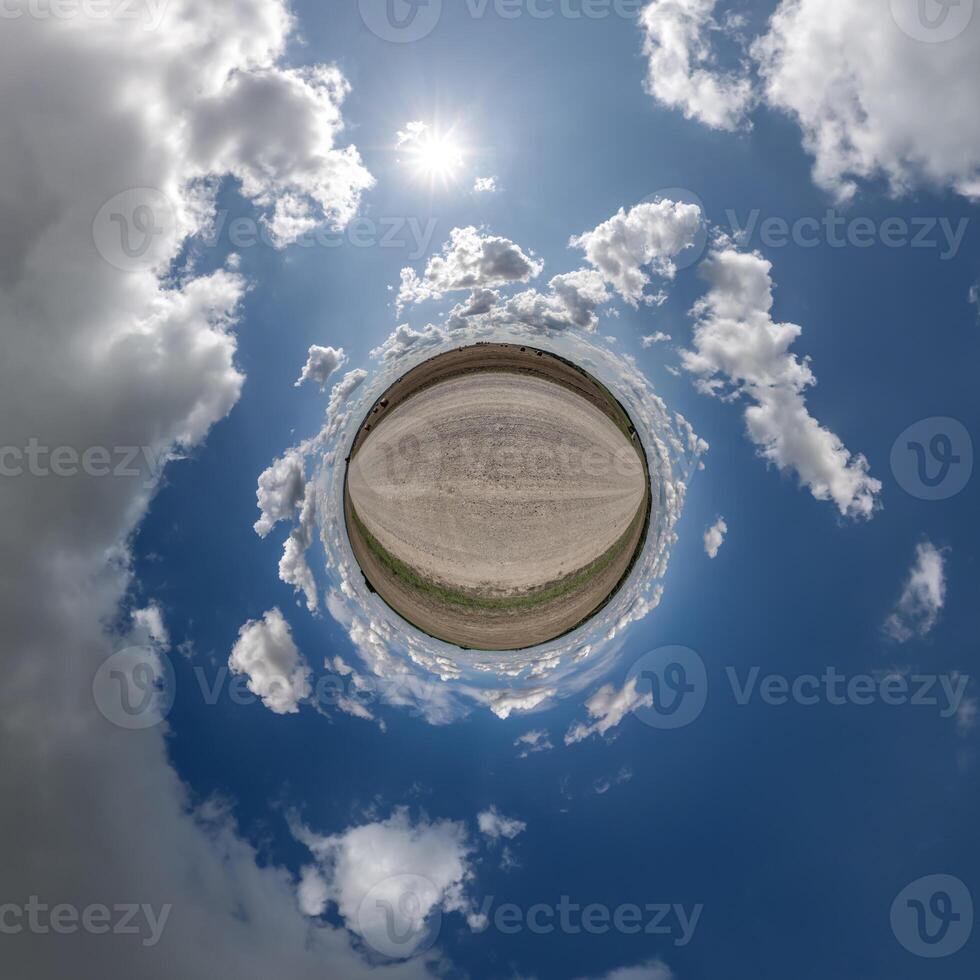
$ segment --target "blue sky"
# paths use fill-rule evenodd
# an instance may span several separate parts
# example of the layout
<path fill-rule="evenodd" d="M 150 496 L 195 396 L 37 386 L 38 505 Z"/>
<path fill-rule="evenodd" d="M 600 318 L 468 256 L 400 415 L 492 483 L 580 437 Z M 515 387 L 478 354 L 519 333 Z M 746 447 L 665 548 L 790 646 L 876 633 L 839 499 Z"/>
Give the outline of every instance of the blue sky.
<path fill-rule="evenodd" d="M 145 482 L 8 478 L 11 555 L 31 555 L 6 601 L 13 640 L 9 743 L 41 773 L 52 745 L 47 802 L 18 769 L 4 793 L 25 800 L 7 819 L 37 832 L 2 901 L 173 903 L 168 929 L 154 948 L 24 935 L 0 936 L 25 978 L 73 960 L 143 978 L 244 968 L 292 975 L 654 980 L 725 977 L 958 980 L 977 975 L 980 954 L 965 893 L 980 899 L 976 725 L 977 519 L 970 441 L 980 430 L 977 394 L 980 130 L 957 109 L 975 89 L 980 18 L 941 44 L 910 35 L 903 0 L 849 12 L 845 3 L 738 3 L 655 0 L 630 17 L 514 16 L 447 2 L 426 37 L 402 44 L 372 34 L 357 3 L 296 3 L 291 36 L 272 0 L 219 4 L 214 24 L 175 3 L 156 33 L 197 25 L 218 69 L 256 80 L 256 93 L 229 95 L 203 70 L 198 82 L 218 107 L 184 108 L 162 49 L 135 47 L 122 73 L 159 58 L 159 86 L 136 94 L 176 120 L 155 134 L 111 102 L 112 81 L 86 64 L 81 22 L 16 21 L 24 42 L 66 57 L 66 79 L 93 78 L 92 128 L 125 164 L 85 186 L 52 158 L 74 152 L 94 173 L 99 147 L 59 128 L 60 155 L 39 99 L 14 118 L 43 167 L 8 158 L 10 200 L 37 201 L 33 219 L 12 220 L 0 304 L 20 338 L 9 376 L 10 447 L 37 435 L 51 445 L 149 445 L 178 456 Z M 398 326 L 442 331 L 431 350 L 501 321 L 554 350 L 595 350 L 610 379 L 642 381 L 641 401 L 664 400 L 642 432 L 666 440 L 680 414 L 706 446 L 702 468 L 659 474 L 682 493 L 666 570 L 632 586 L 628 597 L 663 595 L 579 664 L 458 680 L 420 666 L 359 594 L 342 597 L 337 552 L 326 547 L 335 466 L 328 453 L 384 379 L 427 355 L 420 345 L 384 363 L 377 353 Z M 496 291 L 494 312 L 454 335 L 445 323 L 469 291 L 435 282 L 436 298 L 395 308 L 403 268 L 433 287 L 430 260 L 468 226 L 479 243 L 495 236 L 544 272 L 477 283 Z M 89 226 L 99 205 L 134 187 L 160 187 L 182 230 L 158 259 L 125 278 Z M 173 666 L 172 706 L 146 731 L 122 731 L 90 678 L 124 647 Z M 667 728 L 648 680 L 631 680 L 644 654 L 676 645 L 705 665 L 689 724 Z M 557 303 L 552 276 L 576 272 L 590 325 L 515 323 L 514 295 Z M 529 909 L 557 924 L 562 899 L 610 917 L 627 905 L 662 932 L 534 928 Z M 375 894 L 401 911 L 420 900 L 426 924 L 391 958 L 362 904 Z M 328 245 L 247 240 L 291 194 Z M 412 165 L 418 143 L 396 137 L 417 120 L 461 157 L 444 181 Z M 908 443 L 919 442 L 938 467 L 936 434 L 951 436 L 950 497 L 926 499 Z M 313 344 L 343 352 L 321 384 L 295 384 Z M 279 571 L 286 538 L 307 533 L 292 573 L 312 576 L 314 602 Z M 74 812 L 107 858 L 91 867 L 72 831 L 39 864 Z M 264 538 L 254 532 L 258 479 L 282 498 Z M 333 64 L 351 88 L 342 101 L 298 69 Z M 58 649 L 57 691 L 44 693 L 30 666 L 45 648 Z M 692 201 L 706 237 L 691 245 L 673 222 Z M 66 295 L 38 293 L 34 266 L 62 270 Z M 619 268 L 589 249 L 622 233 L 620 215 L 642 242 L 613 240 Z M 212 228 L 190 207 L 189 183 L 207 181 Z M 328 411 L 332 385 L 361 368 L 366 382 Z M 819 679 L 830 671 L 868 686 L 835 699 Z M 648 282 L 636 305 L 621 277 L 629 265 Z M 238 46 L 269 35 L 268 51 L 249 60 Z M 717 556 L 708 556 L 704 533 L 724 519 Z M 799 326 L 786 349 L 765 345 L 787 324 Z M 326 192 L 311 176 L 310 159 L 334 176 Z M 76 230 L 94 271 L 70 258 Z M 804 676 L 813 701 L 780 691 Z M 28 92 L 27 60 L 5 70 Z M 46 737 L 26 741 L 23 706 Z M 70 351 L 76 377 L 44 355 Z M 753 403 L 769 436 L 751 434 Z M 867 67 L 861 38 L 881 55 Z M 805 426 L 789 416 L 804 397 Z"/>

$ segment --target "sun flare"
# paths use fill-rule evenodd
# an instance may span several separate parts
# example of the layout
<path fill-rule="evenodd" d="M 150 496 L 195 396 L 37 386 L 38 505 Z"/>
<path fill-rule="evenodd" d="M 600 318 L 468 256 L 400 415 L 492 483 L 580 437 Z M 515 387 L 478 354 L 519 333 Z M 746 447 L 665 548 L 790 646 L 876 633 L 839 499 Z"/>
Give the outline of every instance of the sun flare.
<path fill-rule="evenodd" d="M 406 131 L 399 134 L 398 145 L 406 150 L 406 161 L 416 175 L 433 183 L 437 181 L 447 184 L 454 180 L 463 165 L 466 154 L 463 144 L 453 132 L 443 133 L 423 123 L 410 123 Z"/>

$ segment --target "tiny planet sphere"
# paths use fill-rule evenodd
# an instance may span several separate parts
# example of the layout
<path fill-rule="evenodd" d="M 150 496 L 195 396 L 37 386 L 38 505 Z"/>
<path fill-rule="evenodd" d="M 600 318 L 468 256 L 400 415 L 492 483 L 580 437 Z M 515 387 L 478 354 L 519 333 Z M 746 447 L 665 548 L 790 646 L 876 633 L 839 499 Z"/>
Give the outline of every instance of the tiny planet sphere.
<path fill-rule="evenodd" d="M 650 478 L 645 451 L 626 411 L 609 390 L 582 368 L 553 353 L 519 345 L 490 343 L 459 348 L 426 360 L 399 379 L 374 403 L 355 436 L 348 459 L 344 491 L 345 524 L 351 547 L 369 588 L 412 627 L 462 648 L 500 651 L 524 649 L 563 636 L 593 618 L 622 586 L 642 550 L 651 518 Z"/>

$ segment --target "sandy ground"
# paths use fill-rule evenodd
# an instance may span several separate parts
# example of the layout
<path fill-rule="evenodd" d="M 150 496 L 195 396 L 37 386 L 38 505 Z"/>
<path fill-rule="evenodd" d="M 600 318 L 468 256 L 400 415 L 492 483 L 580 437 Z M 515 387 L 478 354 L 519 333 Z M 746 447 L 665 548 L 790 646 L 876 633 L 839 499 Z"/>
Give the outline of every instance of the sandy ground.
<path fill-rule="evenodd" d="M 495 344 L 460 349 L 429 360 L 398 381 L 373 407 L 354 442 L 347 472 L 345 510 L 351 546 L 368 582 L 395 611 L 424 632 L 464 647 L 507 650 L 531 646 L 567 633 L 599 610 L 621 585 L 643 543 L 649 517 L 649 478 L 645 459 L 627 415 L 604 388 L 582 370 L 561 359 L 514 345 Z M 392 571 L 391 558 L 411 569 L 411 580 Z M 370 543 L 358 529 L 359 521 L 376 541 Z M 489 600 L 490 606 L 460 600 Z"/>
<path fill-rule="evenodd" d="M 594 561 L 624 534 L 643 502 L 646 485 L 642 465 L 626 436 L 604 415 L 578 395 L 551 381 L 507 373 L 484 373 L 441 382 L 402 404 L 373 431 L 351 464 L 348 487 L 357 514 L 383 547 L 426 577 L 456 589 L 501 593 L 521 592 L 556 580 Z"/>

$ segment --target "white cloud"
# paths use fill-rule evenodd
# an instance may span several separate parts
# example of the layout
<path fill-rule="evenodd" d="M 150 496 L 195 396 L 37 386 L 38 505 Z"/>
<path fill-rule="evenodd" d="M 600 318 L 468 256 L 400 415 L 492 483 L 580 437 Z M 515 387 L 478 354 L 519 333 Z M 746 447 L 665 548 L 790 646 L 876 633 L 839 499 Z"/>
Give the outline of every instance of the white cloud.
<path fill-rule="evenodd" d="M 707 528 L 704 534 L 704 546 L 706 554 L 712 559 L 716 558 L 728 532 L 728 527 L 724 518 L 719 517 L 711 527 Z"/>
<path fill-rule="evenodd" d="M 254 525 L 255 532 L 265 538 L 278 522 L 294 517 L 303 499 L 306 485 L 304 458 L 302 454 L 294 450 L 277 459 L 260 476 L 258 481 L 257 498 L 258 505 L 261 515 Z"/>
<path fill-rule="evenodd" d="M 284 545 L 284 550 L 278 569 L 280 579 L 304 594 L 309 612 L 316 612 L 318 608 L 318 595 L 314 577 L 306 559 L 306 554 L 312 543 L 315 529 L 315 510 L 316 494 L 314 485 L 307 484 L 297 520 Z"/>
<path fill-rule="evenodd" d="M 415 330 L 406 324 L 402 324 L 380 345 L 370 351 L 370 358 L 384 362 L 396 361 L 410 353 L 441 343 L 444 339 L 444 335 L 438 327 L 432 324 L 428 324 L 420 330 Z"/>
<path fill-rule="evenodd" d="M 289 244 L 325 221 L 341 228 L 355 216 L 362 192 L 375 182 L 362 165 L 355 147 L 338 148 L 334 145 L 343 128 L 340 107 L 350 87 L 336 66 L 317 65 L 305 68 L 257 67 L 251 71 L 232 73 L 221 87 L 203 96 L 191 116 L 189 153 L 203 174 L 231 174 L 240 181 L 243 194 L 271 212 L 267 222 L 276 244 Z"/>
<path fill-rule="evenodd" d="M 500 300 L 500 294 L 497 290 L 483 289 L 474 290 L 466 301 L 457 305 L 451 309 L 446 319 L 446 329 L 451 330 L 464 329 L 469 326 L 469 321 L 475 317 L 482 317 L 495 310 Z"/>
<path fill-rule="evenodd" d="M 490 176 L 488 177 L 477 177 L 474 184 L 473 190 L 477 193 L 495 193 L 498 189 L 497 181 L 496 177 Z"/>
<path fill-rule="evenodd" d="M 697 375 L 701 391 L 718 396 L 728 391 L 732 397 L 744 396 L 751 404 L 744 410 L 749 435 L 762 457 L 782 470 L 792 469 L 817 500 L 832 500 L 844 516 L 869 519 L 877 508 L 881 483 L 869 475 L 867 461 L 863 455 L 851 455 L 838 436 L 822 426 L 809 414 L 803 392 L 817 381 L 807 360 L 801 360 L 789 350 L 803 330 L 793 323 L 777 323 L 771 318 L 772 294 L 771 264 L 757 253 L 742 253 L 723 243 L 702 262 L 700 272 L 711 288 L 695 307 L 694 349 L 681 352 L 684 369 Z"/>
<path fill-rule="evenodd" d="M 591 720 L 589 724 L 579 722 L 571 726 L 564 739 L 566 745 L 577 743 L 594 734 L 604 734 L 621 723 L 625 717 L 638 707 L 648 707 L 653 705 L 651 692 L 639 693 L 636 688 L 636 678 L 630 678 L 619 691 L 612 683 L 604 685 L 586 701 L 586 709 Z"/>
<path fill-rule="evenodd" d="M 295 387 L 299 387 L 305 382 L 309 380 L 319 385 L 322 391 L 331 375 L 346 363 L 347 358 L 343 348 L 335 348 L 327 346 L 312 345 L 309 349 L 307 361 L 299 378 L 295 383 Z"/>
<path fill-rule="evenodd" d="M 523 712 L 532 710 L 554 695 L 555 691 L 550 688 L 539 687 L 520 691 L 503 690 L 490 693 L 487 697 L 487 702 L 491 710 L 498 718 L 505 720 L 515 711 Z"/>
<path fill-rule="evenodd" d="M 901 30 L 884 3 L 853 3 L 848 0 L 784 0 L 773 17 L 769 32 L 755 47 L 768 103 L 791 114 L 801 126 L 805 148 L 815 157 L 814 180 L 845 198 L 854 191 L 854 180 L 885 176 L 897 193 L 921 185 L 955 189 L 972 198 L 980 197 L 980 117 L 969 109 L 980 83 L 980 23 L 975 19 L 960 35 L 941 44 L 924 43 Z M 962 11 L 948 11 L 954 25 Z"/>
<path fill-rule="evenodd" d="M 557 275 L 549 281 L 549 294 L 543 294 L 533 289 L 517 293 L 504 304 L 504 313 L 532 329 L 544 332 L 575 328 L 594 333 L 598 324 L 596 309 L 611 299 L 600 273 L 590 270 L 580 270 L 575 272 Z"/>
<path fill-rule="evenodd" d="M 164 651 L 170 648 L 170 638 L 163 619 L 162 611 L 157 603 L 152 602 L 147 606 L 133 611 L 131 617 L 134 627 L 145 633 L 149 641 Z"/>
<path fill-rule="evenodd" d="M 616 969 L 595 980 L 674 980 L 674 974 L 662 961 L 654 960 L 633 966 Z"/>
<path fill-rule="evenodd" d="M 262 620 L 248 622 L 241 627 L 238 639 L 229 655 L 228 667 L 233 674 L 243 674 L 248 677 L 247 688 L 259 697 L 264 705 L 277 714 L 297 713 L 299 702 L 311 695 L 310 670 L 295 644 L 289 626 L 277 607 L 265 613 Z"/>
<path fill-rule="evenodd" d="M 300 826 L 293 828 L 298 840 L 308 847 L 318 863 L 303 871 L 302 908 L 306 915 L 319 916 L 333 903 L 348 929 L 377 951 L 383 953 L 392 936 L 404 937 L 398 955 L 411 956 L 425 937 L 425 923 L 434 913 L 456 911 L 466 914 L 470 904 L 465 894 L 465 884 L 472 876 L 469 861 L 471 850 L 463 824 L 452 821 L 411 820 L 406 810 L 398 809 L 387 820 L 354 826 L 339 834 L 324 837 Z"/>
<path fill-rule="evenodd" d="M 398 131 L 396 135 L 396 147 L 400 147 L 417 142 L 425 133 L 429 128 L 428 124 L 420 120 L 408 122 L 404 130 Z"/>
<path fill-rule="evenodd" d="M 621 208 L 617 214 L 590 231 L 571 239 L 570 246 L 582 249 L 590 263 L 627 302 L 636 308 L 641 300 L 649 304 L 657 300 L 642 294 L 651 281 L 647 269 L 661 278 L 672 279 L 677 269 L 672 260 L 686 249 L 694 245 L 701 227 L 701 211 L 697 205 L 663 200 L 638 204 L 628 211 Z"/>
<path fill-rule="evenodd" d="M 646 87 L 656 99 L 712 127 L 731 130 L 741 126 L 757 101 L 788 114 L 799 124 L 805 149 L 814 157 L 814 180 L 842 200 L 852 196 L 861 180 L 886 179 L 896 195 L 921 187 L 953 190 L 971 199 L 980 198 L 980 118 L 969 109 L 980 82 L 980 27 L 975 16 L 968 24 L 973 1 L 951 6 L 944 21 L 954 34 L 939 43 L 923 43 L 939 35 L 916 23 L 916 1 L 854 3 L 850 0 L 781 0 L 764 34 L 751 45 L 751 63 L 741 62 L 734 71 L 722 72 L 716 69 L 712 38 L 741 46 L 742 19 L 728 19 L 719 25 L 714 19 L 715 0 L 652 0 L 640 16 L 650 70 Z"/>
<path fill-rule="evenodd" d="M 686 118 L 698 120 L 712 128 L 734 130 L 744 123 L 746 114 L 753 102 L 753 84 L 744 67 L 734 72 L 721 72 L 716 67 L 709 34 L 720 31 L 713 17 L 716 0 L 652 0 L 641 12 L 640 21 L 644 34 L 644 53 L 648 60 L 647 91 L 665 106 L 681 110 Z"/>
<path fill-rule="evenodd" d="M 916 555 L 897 605 L 884 624 L 885 633 L 898 642 L 905 642 L 915 637 L 924 637 L 932 630 L 944 605 L 946 592 L 945 563 L 945 550 L 937 549 L 928 539 L 917 546 Z"/>
<path fill-rule="evenodd" d="M 653 334 L 641 337 L 641 345 L 644 349 L 648 349 L 659 343 L 664 343 L 672 341 L 671 335 L 658 331 Z"/>
<path fill-rule="evenodd" d="M 518 737 L 513 743 L 515 747 L 521 748 L 519 758 L 526 758 L 530 755 L 552 749 L 553 745 L 546 730 L 540 729 L 533 729 Z"/>
<path fill-rule="evenodd" d="M 333 386 L 328 404 L 327 416 L 336 416 L 342 407 L 356 389 L 360 387 L 369 374 L 363 369 L 355 369 L 346 373 L 342 379 Z"/>
<path fill-rule="evenodd" d="M 411 268 L 403 268 L 397 302 L 399 313 L 405 306 L 431 299 L 439 299 L 448 292 L 478 289 L 528 281 L 541 273 L 544 264 L 509 239 L 483 233 L 474 226 L 453 229 L 441 253 L 430 258 L 421 277 Z"/>
<path fill-rule="evenodd" d="M 515 818 L 509 818 L 499 813 L 495 806 L 491 805 L 487 810 L 478 813 L 477 820 L 480 832 L 486 836 L 494 840 L 502 838 L 513 839 L 526 829 L 526 823 Z"/>
<path fill-rule="evenodd" d="M 206 4 L 169 0 L 154 31 L 124 16 L 5 19 L 0 35 L 0 119 L 7 137 L 0 141 L 3 229 L 0 245 L 0 309 L 5 351 L 0 361 L 0 408 L 6 444 L 88 447 L 145 446 L 154 460 L 202 447 L 209 431 L 236 404 L 244 379 L 235 365 L 234 327 L 248 282 L 232 267 L 201 276 L 183 267 L 166 276 L 189 235 L 206 223 L 214 181 L 203 171 L 227 160 L 230 170 L 245 177 L 259 167 L 254 147 L 265 157 L 251 190 L 291 192 L 328 174 L 337 194 L 324 211 L 345 213 L 365 175 L 348 184 L 343 173 L 353 162 L 310 155 L 309 133 L 322 148 L 335 128 L 322 89 L 303 94 L 298 80 L 263 87 L 270 113 L 282 112 L 282 126 L 267 127 L 251 105 L 243 116 L 240 94 L 252 72 L 275 73 L 293 24 L 287 7 L 276 0 L 227 0 Z M 209 976 L 367 979 L 373 972 L 350 947 L 347 931 L 326 925 L 313 931 L 297 908 L 294 878 L 240 838 L 229 816 L 213 806 L 196 807 L 167 758 L 166 724 L 133 733 L 111 724 L 112 705 L 93 697 L 91 679 L 109 655 L 135 638 L 106 632 L 135 584 L 129 544 L 156 490 L 156 470 L 142 464 L 139 478 L 81 475 L 59 479 L 27 475 L 3 481 L 2 550 L 18 567 L 1 596 L 6 678 L 0 693 L 0 834 L 22 845 L 4 850 L 5 894 L 47 896 L 79 905 L 98 899 L 174 906 L 158 945 L 148 950 L 139 936 L 23 934 L 3 937 L 3 975 L 32 980 L 61 976 L 124 976 L 150 980 Z M 95 229 L 92 219 L 104 209 L 133 219 L 133 188 L 158 188 L 147 203 L 176 233 L 159 236 L 122 271 L 121 226 Z M 209 146 L 202 119 L 220 103 L 225 151 Z M 422 980 L 423 964 L 395 966 L 394 974 Z M 136 631 L 157 630 L 145 616 Z M 237 94 L 224 96 L 234 78 Z"/>

